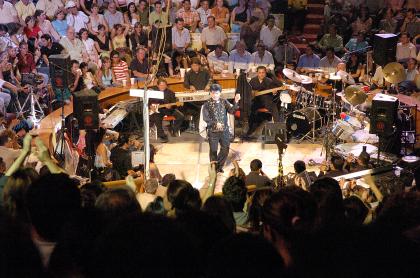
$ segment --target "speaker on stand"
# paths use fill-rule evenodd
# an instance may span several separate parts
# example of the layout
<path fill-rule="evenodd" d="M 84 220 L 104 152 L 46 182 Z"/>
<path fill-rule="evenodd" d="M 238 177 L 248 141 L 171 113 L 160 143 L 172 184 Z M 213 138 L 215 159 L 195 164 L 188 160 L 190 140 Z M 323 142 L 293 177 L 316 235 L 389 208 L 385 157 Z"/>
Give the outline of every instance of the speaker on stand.
<path fill-rule="evenodd" d="M 375 34 L 373 40 L 373 44 L 374 48 L 373 53 L 373 59 L 375 63 L 379 65 L 383 68 L 387 64 L 396 60 L 396 47 L 398 40 L 398 36 L 394 34 Z"/>
<path fill-rule="evenodd" d="M 92 90 L 84 90 L 79 92 L 74 93 L 73 102 L 73 116 L 77 119 L 78 123 L 79 129 L 91 130 L 99 128 L 99 109 L 98 96 L 96 92 Z"/>

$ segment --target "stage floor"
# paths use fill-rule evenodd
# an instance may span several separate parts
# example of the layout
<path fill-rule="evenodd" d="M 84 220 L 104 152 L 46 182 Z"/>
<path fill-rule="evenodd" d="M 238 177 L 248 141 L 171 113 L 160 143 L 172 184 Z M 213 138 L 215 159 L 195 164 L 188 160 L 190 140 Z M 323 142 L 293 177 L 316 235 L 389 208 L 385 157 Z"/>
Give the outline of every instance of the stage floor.
<path fill-rule="evenodd" d="M 155 160 L 162 175 L 169 173 L 174 173 L 176 177 L 187 180 L 197 188 L 201 188 L 208 174 L 209 158 L 209 147 L 208 142 L 203 141 L 198 135 L 187 134 L 183 133 L 182 137 L 170 138 L 170 142 L 164 144 L 152 142 L 158 150 Z M 249 165 L 252 160 L 257 158 L 261 160 L 263 164 L 263 171 L 271 178 L 277 176 L 278 172 L 278 152 L 276 144 L 266 144 L 264 145 L 260 142 L 241 142 L 239 143 L 231 143 L 229 156 L 224 169 L 224 176 L 228 176 L 228 172 L 232 168 L 231 159 L 235 155 L 240 157 L 239 165 L 244 170 L 246 174 L 250 171 Z M 320 164 L 325 157 L 325 153 L 321 156 L 322 145 L 318 144 L 306 143 L 304 142 L 300 144 L 294 143 L 289 143 L 283 158 L 283 166 L 285 174 L 293 171 L 293 163 L 297 160 L 302 160 L 307 163 L 311 159 Z M 319 167 L 317 166 L 307 168 L 318 172 Z"/>

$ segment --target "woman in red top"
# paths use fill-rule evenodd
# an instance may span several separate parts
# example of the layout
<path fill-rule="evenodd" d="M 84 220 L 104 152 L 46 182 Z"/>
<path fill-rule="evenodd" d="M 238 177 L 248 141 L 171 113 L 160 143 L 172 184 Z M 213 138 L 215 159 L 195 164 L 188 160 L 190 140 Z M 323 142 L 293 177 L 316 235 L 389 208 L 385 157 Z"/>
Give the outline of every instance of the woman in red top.
<path fill-rule="evenodd" d="M 33 16 L 27 16 L 25 20 L 26 26 L 24 29 L 25 35 L 26 35 L 28 39 L 32 37 L 38 39 L 42 34 L 42 32 L 40 28 L 37 23 L 36 18 Z"/>
<path fill-rule="evenodd" d="M 19 46 L 19 50 L 18 61 L 17 66 L 21 74 L 26 73 L 35 73 L 36 71 L 36 67 L 33 55 L 29 52 L 28 48 L 28 44 L 25 42 L 21 42 Z"/>

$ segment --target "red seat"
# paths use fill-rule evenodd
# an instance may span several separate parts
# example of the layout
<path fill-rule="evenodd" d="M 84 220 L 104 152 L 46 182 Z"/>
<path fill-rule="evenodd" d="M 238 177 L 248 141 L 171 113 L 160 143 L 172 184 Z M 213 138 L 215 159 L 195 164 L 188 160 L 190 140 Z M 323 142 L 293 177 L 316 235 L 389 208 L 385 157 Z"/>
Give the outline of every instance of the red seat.
<path fill-rule="evenodd" d="M 258 111 L 256 112 L 261 113 L 270 113 L 270 111 L 266 108 L 260 108 L 256 110 Z"/>
<path fill-rule="evenodd" d="M 235 118 L 239 119 L 241 115 L 241 114 L 240 110 L 237 110 L 237 112 L 236 110 L 234 114 Z"/>
<path fill-rule="evenodd" d="M 163 118 L 164 121 L 174 121 L 177 119 L 173 116 L 169 115 L 165 115 Z"/>

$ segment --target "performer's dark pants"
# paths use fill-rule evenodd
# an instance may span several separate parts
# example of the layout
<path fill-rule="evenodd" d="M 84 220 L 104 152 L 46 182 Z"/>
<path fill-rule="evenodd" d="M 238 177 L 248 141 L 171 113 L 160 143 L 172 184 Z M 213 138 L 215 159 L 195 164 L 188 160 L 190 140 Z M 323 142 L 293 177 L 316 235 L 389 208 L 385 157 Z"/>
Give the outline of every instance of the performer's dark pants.
<path fill-rule="evenodd" d="M 266 108 L 271 114 L 273 118 L 274 122 L 280 122 L 280 118 L 278 109 L 277 105 L 273 100 L 273 96 L 271 95 L 264 95 L 254 98 L 254 99 L 251 106 L 251 111 L 248 122 L 249 122 L 249 128 L 247 134 L 247 135 L 251 135 L 258 127 L 261 122 L 259 115 L 258 109 L 262 108 Z"/>
<path fill-rule="evenodd" d="M 217 170 L 222 170 L 223 167 L 226 161 L 229 152 L 230 140 L 230 136 L 229 131 L 230 130 L 226 129 L 222 132 L 213 132 L 209 131 L 208 136 L 209 143 L 210 147 L 210 161 L 217 161 Z M 217 154 L 219 142 L 221 147 L 219 153 L 218 152 Z"/>

